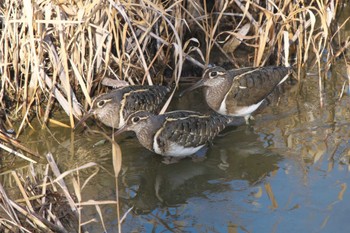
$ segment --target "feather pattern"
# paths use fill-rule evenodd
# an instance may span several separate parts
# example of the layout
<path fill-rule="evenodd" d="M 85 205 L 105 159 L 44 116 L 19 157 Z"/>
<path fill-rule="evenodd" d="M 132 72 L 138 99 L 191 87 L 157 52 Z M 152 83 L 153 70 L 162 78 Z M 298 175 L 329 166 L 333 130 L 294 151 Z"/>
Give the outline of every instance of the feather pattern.
<path fill-rule="evenodd" d="M 170 88 L 163 86 L 143 86 L 130 86 L 124 87 L 117 89 L 105 94 L 100 95 L 93 100 L 92 109 L 93 112 L 100 121 L 106 125 L 115 128 L 120 128 L 125 122 L 127 118 L 130 114 L 140 110 L 144 110 L 152 112 L 157 112 L 162 106 L 165 102 L 167 94 L 170 92 Z"/>
<path fill-rule="evenodd" d="M 236 116 L 248 116 L 255 111 L 274 90 L 278 86 L 286 80 L 290 74 L 291 68 L 289 67 L 275 66 L 256 68 L 251 67 L 238 69 L 228 70 L 228 71 L 221 67 L 217 66 L 206 69 L 204 72 L 201 80 L 187 90 L 192 90 L 199 87 L 204 86 L 204 93 L 206 101 L 210 108 L 223 115 Z"/>
<path fill-rule="evenodd" d="M 170 112 L 160 115 L 155 115 L 148 112 L 140 111 L 129 116 L 125 128 L 120 130 L 121 131 L 130 130 L 135 132 L 139 141 L 144 147 L 156 153 L 166 156 L 182 157 L 191 155 L 207 144 L 207 142 L 212 140 L 232 121 L 231 118 L 214 113 L 210 114 L 203 114 L 191 111 L 176 111 Z M 138 121 L 135 123 L 135 118 Z"/>

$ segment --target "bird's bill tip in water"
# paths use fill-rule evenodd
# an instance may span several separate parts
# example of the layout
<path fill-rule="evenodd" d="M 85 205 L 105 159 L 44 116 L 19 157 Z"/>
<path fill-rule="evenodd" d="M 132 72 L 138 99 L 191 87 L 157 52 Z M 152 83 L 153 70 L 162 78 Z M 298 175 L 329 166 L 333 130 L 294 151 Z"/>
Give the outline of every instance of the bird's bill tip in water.
<path fill-rule="evenodd" d="M 188 88 L 182 91 L 179 95 L 179 97 L 181 97 L 186 93 L 193 90 L 203 86 L 204 84 L 204 82 L 202 78 L 201 80 L 200 80 Z"/>
<path fill-rule="evenodd" d="M 83 123 L 90 117 L 93 115 L 93 111 L 91 110 L 87 112 L 79 121 L 75 126 L 74 129 L 75 130 Z"/>
<path fill-rule="evenodd" d="M 118 137 L 119 135 L 126 131 L 128 131 L 128 126 L 125 124 L 115 132 L 114 133 L 114 138 Z"/>

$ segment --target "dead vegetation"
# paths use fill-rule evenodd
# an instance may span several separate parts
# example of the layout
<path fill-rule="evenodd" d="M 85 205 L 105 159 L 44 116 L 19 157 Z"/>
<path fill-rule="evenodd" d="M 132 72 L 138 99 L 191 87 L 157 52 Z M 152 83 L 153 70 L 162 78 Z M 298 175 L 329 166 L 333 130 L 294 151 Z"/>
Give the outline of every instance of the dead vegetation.
<path fill-rule="evenodd" d="M 339 23 L 335 20 L 347 1 L 325 1 L 317 0 L 304 2 L 282 1 L 201 1 L 197 0 L 183 1 L 114 1 L 110 0 L 100 1 L 23 1 L 5 0 L 0 5 L 0 69 L 1 79 L 0 100 L 1 108 L 6 110 L 7 118 L 3 120 L 7 128 L 12 126 L 12 122 L 20 122 L 16 130 L 17 135 L 12 138 L 7 136 L 1 137 L 1 141 L 8 144 L 13 148 L 22 149 L 15 145 L 15 139 L 27 127 L 31 127 L 30 123 L 33 118 L 38 118 L 42 125 L 53 124 L 64 125 L 60 119 L 54 119 L 54 112 L 61 109 L 65 111 L 69 119 L 70 127 L 74 127 L 75 118 L 79 118 L 91 102 L 91 97 L 107 89 L 106 83 L 115 86 L 140 83 L 145 84 L 160 83 L 177 87 L 181 81 L 185 81 L 187 76 L 200 75 L 202 68 L 211 63 L 231 67 L 277 65 L 293 65 L 300 80 L 303 76 L 305 67 L 317 67 L 319 79 L 320 101 L 322 106 L 322 81 L 334 61 L 343 58 L 348 66 L 348 80 L 344 82 L 344 89 L 349 84 L 350 68 L 348 49 L 350 42 L 350 37 L 341 37 L 342 30 L 349 19 Z M 18 180 L 18 187 L 22 194 L 23 202 L 15 201 L 7 197 L 5 190 L 1 187 L 1 206 L 8 216 L 0 218 L 0 224 L 10 232 L 17 231 L 30 232 L 33 228 L 42 231 L 71 232 L 53 216 L 54 205 L 49 209 L 43 208 L 52 193 L 59 191 L 59 197 L 65 197 L 69 211 L 76 219 L 75 228 L 78 232 L 84 224 L 79 222 L 79 193 L 76 188 L 76 199 L 71 198 L 65 188 L 54 187 L 61 179 L 59 174 L 53 181 L 48 180 L 48 170 L 53 168 L 48 165 L 45 170 L 46 174 L 38 192 L 34 192 L 30 187 L 24 188 L 26 180 L 19 178 L 16 171 L 10 174 Z M 115 142 L 113 145 L 115 172 L 117 178 L 121 165 L 121 155 Z M 35 174 L 31 174 L 30 184 L 39 184 Z M 110 203 L 118 205 L 117 199 Z M 52 190 L 50 196 L 46 190 Z"/>

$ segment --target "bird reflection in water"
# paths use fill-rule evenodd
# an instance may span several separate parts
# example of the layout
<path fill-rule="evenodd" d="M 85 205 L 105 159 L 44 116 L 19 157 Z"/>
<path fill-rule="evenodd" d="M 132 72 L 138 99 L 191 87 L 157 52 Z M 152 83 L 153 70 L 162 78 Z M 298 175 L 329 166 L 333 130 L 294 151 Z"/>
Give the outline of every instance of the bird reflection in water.
<path fill-rule="evenodd" d="M 139 214 L 148 214 L 164 207 L 178 207 L 187 203 L 188 199 L 196 197 L 203 198 L 209 198 L 205 195 L 232 190 L 238 191 L 259 184 L 267 176 L 272 172 L 278 169 L 278 161 L 282 159 L 281 156 L 272 153 L 262 146 L 256 139 L 257 135 L 251 133 L 246 138 L 245 142 L 241 140 L 240 143 L 231 143 L 239 134 L 235 133 L 229 137 L 222 138 L 208 153 L 208 157 L 205 161 L 199 162 L 194 162 L 190 159 L 186 159 L 174 164 L 167 165 L 156 161 L 146 168 L 138 169 L 136 168 L 134 172 L 138 172 L 139 178 L 138 190 L 134 191 L 136 195 L 127 201 L 129 207 L 133 206 L 134 213 Z M 244 186 L 234 187 L 235 181 L 243 181 Z M 128 182 L 127 177 L 131 175 L 126 175 L 126 185 Z M 219 144 L 231 145 L 225 147 Z M 255 139 L 254 141 L 250 138 L 252 135 Z M 143 171 L 142 175 L 139 171 Z"/>

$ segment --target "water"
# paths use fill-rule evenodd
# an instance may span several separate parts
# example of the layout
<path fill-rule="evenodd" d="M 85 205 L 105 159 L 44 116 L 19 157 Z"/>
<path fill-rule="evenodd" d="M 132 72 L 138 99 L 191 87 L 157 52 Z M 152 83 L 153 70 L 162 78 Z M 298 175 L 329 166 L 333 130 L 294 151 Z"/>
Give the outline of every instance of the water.
<path fill-rule="evenodd" d="M 338 101 L 344 81 L 341 69 L 334 69 L 324 83 L 326 92 L 322 93 L 323 108 L 321 108 L 317 76 L 307 76 L 305 80 L 279 99 L 279 103 L 266 108 L 256 116 L 252 126 L 245 125 L 227 130 L 215 140 L 205 153 L 207 158 L 203 161 L 195 162 L 190 159 L 182 159 L 179 163 L 167 165 L 162 163 L 162 158 L 143 148 L 132 134 L 127 134 L 117 140 L 122 148 L 122 168 L 118 181 L 122 215 L 131 208 L 122 225 L 122 232 L 349 232 L 347 221 L 350 210 L 350 199 L 348 194 L 350 149 L 349 144 L 350 113 L 349 112 L 350 98 L 347 93 Z M 82 201 L 93 200 L 115 200 L 115 181 L 113 171 L 110 142 L 101 143 L 102 137 L 98 135 L 87 135 L 82 132 L 73 133 L 69 130 L 59 127 L 48 130 L 31 131 L 20 139 L 38 149 L 40 153 L 52 152 L 62 171 L 74 168 L 92 161 L 100 165 L 99 170 L 95 167 L 80 171 L 81 185 L 92 173 L 97 172 L 82 190 Z M 172 109 L 192 109 L 206 111 L 207 107 L 203 103 L 202 92 L 198 90 L 173 103 Z M 117 214 L 115 205 L 100 205 L 104 223 L 108 232 L 117 232 Z M 95 206 L 83 206 L 83 222 L 93 218 L 97 221 L 84 226 L 91 232 L 103 232 L 103 227 Z M 2 165 L 4 170 L 11 164 L 5 160 Z M 3 181 L 4 186 L 10 186 L 10 181 Z M 104 128 L 109 134 L 111 129 Z M 71 184 L 68 176 L 66 183 Z"/>
<path fill-rule="evenodd" d="M 129 150 L 133 147 L 132 142 L 122 143 L 124 163 L 133 165 L 124 174 L 123 188 L 129 200 L 128 207 L 134 206 L 133 214 L 129 214 L 123 226 L 124 232 L 162 232 L 166 231 L 183 232 L 348 232 L 349 228 L 346 223 L 346 217 L 350 212 L 350 205 L 347 190 L 349 183 L 349 122 L 349 96 L 344 96 L 341 100 L 337 101 L 344 80 L 336 75 L 332 75 L 332 79 L 326 80 L 327 92 L 323 94 L 324 107 L 320 109 L 320 100 L 317 86 L 319 77 L 309 77 L 299 86 L 300 90 L 294 90 L 281 98 L 277 107 L 269 107 L 257 116 L 254 126 L 242 126 L 228 132 L 225 136 L 217 138 L 207 152 L 207 160 L 198 163 L 187 160 L 172 165 L 163 165 L 147 152 Z"/>

